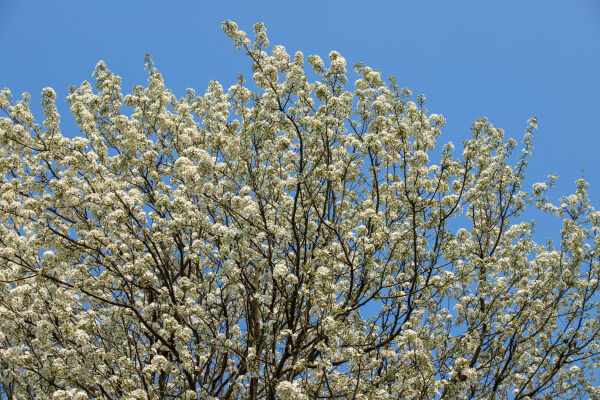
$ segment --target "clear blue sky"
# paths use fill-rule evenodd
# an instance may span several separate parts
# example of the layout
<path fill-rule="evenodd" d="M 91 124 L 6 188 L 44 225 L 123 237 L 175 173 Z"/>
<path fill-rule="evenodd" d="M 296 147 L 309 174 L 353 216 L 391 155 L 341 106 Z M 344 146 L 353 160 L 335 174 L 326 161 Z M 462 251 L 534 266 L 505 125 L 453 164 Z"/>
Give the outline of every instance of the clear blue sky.
<path fill-rule="evenodd" d="M 343 54 L 350 65 L 359 61 L 396 77 L 400 85 L 427 96 L 429 111 L 444 114 L 448 121 L 441 140 L 451 140 L 458 144 L 470 135 L 469 126 L 474 119 L 486 116 L 497 126 L 505 129 L 507 136 L 520 139 L 528 117 L 539 116 L 534 156 L 530 165 L 529 182 L 544 180 L 549 173 L 558 173 L 561 180 L 554 194 L 569 194 L 583 167 L 591 188 L 592 203 L 600 208 L 600 41 L 600 0 L 513 0 L 491 1 L 474 0 L 316 1 L 123 1 L 50 1 L 0 0 L 0 87 L 8 87 L 17 95 L 24 91 L 31 92 L 34 105 L 39 105 L 41 88 L 51 86 L 58 94 L 59 110 L 66 121 L 64 135 L 71 137 L 78 134 L 69 124 L 68 109 L 64 100 L 68 87 L 89 79 L 98 60 L 104 59 L 111 70 L 122 77 L 127 92 L 134 84 L 145 84 L 144 52 L 151 53 L 168 86 L 180 97 L 188 86 L 202 93 L 210 80 L 217 79 L 226 87 L 233 83 L 238 73 L 248 71 L 248 63 L 244 55 L 233 47 L 220 28 L 223 20 L 232 18 L 244 31 L 251 32 L 254 22 L 261 21 L 266 24 L 271 44 L 283 44 L 289 50 L 326 56 L 332 48 Z"/>

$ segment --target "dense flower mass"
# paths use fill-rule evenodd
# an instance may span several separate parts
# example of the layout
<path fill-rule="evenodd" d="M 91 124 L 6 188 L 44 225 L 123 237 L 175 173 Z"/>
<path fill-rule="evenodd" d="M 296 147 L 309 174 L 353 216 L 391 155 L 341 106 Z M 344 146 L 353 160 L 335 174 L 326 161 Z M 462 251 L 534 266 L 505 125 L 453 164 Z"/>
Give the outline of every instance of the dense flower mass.
<path fill-rule="evenodd" d="M 476 121 L 461 153 L 450 142 L 435 150 L 445 119 L 426 111 L 423 96 L 415 98 L 392 79 L 386 84 L 378 71 L 357 63 L 354 87 L 349 89 L 346 59 L 333 50 L 327 60 L 269 45 L 264 25 L 257 23 L 253 42 L 230 20 L 222 26 L 237 48 L 246 52 L 252 63 L 253 83 L 241 79 L 227 90 L 213 80 L 203 96 L 189 89 L 185 98 L 176 99 L 147 55 L 148 83 L 123 96 L 120 79 L 100 61 L 93 74 L 95 81 L 71 89 L 67 100 L 83 136 L 63 137 L 53 89 L 43 89 L 44 123 L 36 124 L 29 107 L 29 94 L 16 102 L 7 88 L 0 93 L 0 260 L 0 393 L 2 398 L 112 399 L 469 399 L 599 398 L 593 374 L 598 369 L 600 329 L 598 310 L 600 215 L 589 203 L 586 181 L 578 179 L 576 192 L 553 205 L 545 196 L 555 177 L 525 192 L 523 182 L 537 120 L 531 119 L 520 146 L 485 119 Z M 558 242 L 535 243 L 532 223 L 523 218 L 529 204 L 563 220 Z"/>

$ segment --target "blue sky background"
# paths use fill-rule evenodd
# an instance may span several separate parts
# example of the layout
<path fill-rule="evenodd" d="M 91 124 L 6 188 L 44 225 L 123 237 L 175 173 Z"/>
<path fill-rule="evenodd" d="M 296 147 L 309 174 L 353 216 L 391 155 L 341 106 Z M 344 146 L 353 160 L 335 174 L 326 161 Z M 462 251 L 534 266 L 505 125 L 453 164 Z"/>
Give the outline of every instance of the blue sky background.
<path fill-rule="evenodd" d="M 89 79 L 98 60 L 105 60 L 111 70 L 122 77 L 124 90 L 129 91 L 134 84 L 145 84 L 144 52 L 151 53 L 168 86 L 180 97 L 188 86 L 203 94 L 210 80 L 218 79 L 225 88 L 234 83 L 237 73 L 249 71 L 249 64 L 242 52 L 235 50 L 221 30 L 222 20 L 232 19 L 249 34 L 255 21 L 265 22 L 271 43 L 284 45 L 290 54 L 299 49 L 306 55 L 318 54 L 325 58 L 331 49 L 339 51 L 351 65 L 359 61 L 396 77 L 400 85 L 426 95 L 429 111 L 443 114 L 448 122 L 443 131 L 441 142 L 452 140 L 460 149 L 460 141 L 469 137 L 471 121 L 486 116 L 496 126 L 505 129 L 507 137 L 521 138 L 528 118 L 536 114 L 540 121 L 529 171 L 529 183 L 544 180 L 549 173 L 560 174 L 555 196 L 571 193 L 583 167 L 591 188 L 592 204 L 600 208 L 600 171 L 598 167 L 600 130 L 600 0 L 514 0 L 492 1 L 473 0 L 377 1 L 180 1 L 54 1 L 0 0 L 0 87 L 9 87 L 15 95 L 28 90 L 38 111 L 41 88 L 49 86 L 56 90 L 63 123 L 63 135 L 70 137 L 78 135 L 64 99 L 70 86 Z M 555 236 L 558 225 L 532 212 L 538 224 L 538 236 Z"/>

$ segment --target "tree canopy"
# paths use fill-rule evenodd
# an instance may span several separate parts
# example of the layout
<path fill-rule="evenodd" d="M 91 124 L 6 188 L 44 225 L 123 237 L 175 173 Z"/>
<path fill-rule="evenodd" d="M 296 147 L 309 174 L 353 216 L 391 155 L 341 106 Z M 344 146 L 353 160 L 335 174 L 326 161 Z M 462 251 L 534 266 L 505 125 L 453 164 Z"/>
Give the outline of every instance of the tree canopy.
<path fill-rule="evenodd" d="M 253 41 L 231 21 L 223 22 L 224 31 L 252 62 L 252 83 L 241 77 L 227 90 L 213 80 L 203 96 L 188 88 L 186 97 L 176 99 L 147 55 L 148 83 L 123 96 L 120 78 L 99 61 L 91 83 L 71 88 L 67 100 L 82 136 L 63 137 L 53 89 L 43 89 L 44 123 L 36 124 L 29 107 L 30 95 L 15 101 L 6 88 L 0 99 L 0 233 L 0 393 L 2 398 L 139 399 L 470 399 L 599 398 L 594 375 L 599 355 L 598 299 L 600 214 L 590 204 L 584 179 L 578 179 L 575 193 L 552 204 L 546 195 L 555 177 L 526 190 L 523 185 L 537 119 L 530 119 L 520 145 L 485 119 L 475 121 L 461 152 L 450 142 L 437 147 L 445 119 L 425 109 L 425 100 L 363 64 L 356 64 L 354 88 L 349 87 L 346 60 L 333 50 L 327 63 L 317 56 L 289 55 L 283 46 L 270 46 L 263 23 L 255 24 Z M 529 208 L 538 208 L 562 220 L 558 240 L 534 241 L 534 222 L 525 219 Z"/>

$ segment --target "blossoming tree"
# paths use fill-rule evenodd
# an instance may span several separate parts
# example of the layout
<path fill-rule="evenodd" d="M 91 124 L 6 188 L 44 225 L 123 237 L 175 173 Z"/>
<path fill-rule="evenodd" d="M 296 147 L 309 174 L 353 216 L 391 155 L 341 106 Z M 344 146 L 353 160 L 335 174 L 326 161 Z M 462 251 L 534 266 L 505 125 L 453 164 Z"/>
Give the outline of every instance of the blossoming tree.
<path fill-rule="evenodd" d="M 179 100 L 165 86 L 148 56 L 149 84 L 123 97 L 119 79 L 100 61 L 94 73 L 95 83 L 71 89 L 67 99 L 83 136 L 70 139 L 61 134 L 53 89 L 43 89 L 44 123 L 37 125 L 29 109 L 29 95 L 15 102 L 6 88 L 0 100 L 0 230 L 0 390 L 2 398 L 142 399 L 513 399 L 598 397 L 594 376 L 600 350 L 598 308 L 600 214 L 589 203 L 584 179 L 577 180 L 577 191 L 554 205 L 545 197 L 553 178 L 524 192 L 523 181 L 537 120 L 531 118 L 521 146 L 485 119 L 476 121 L 461 154 L 449 142 L 430 160 L 445 119 L 424 109 L 424 97 L 411 101 L 411 91 L 399 88 L 393 79 L 384 84 L 378 71 L 359 64 L 353 90 L 348 88 L 346 62 L 338 52 L 330 52 L 328 64 L 316 55 L 307 58 L 314 81 L 308 79 L 302 52 L 289 56 L 281 45 L 270 48 L 263 24 L 256 24 L 253 42 L 230 20 L 222 26 L 237 48 L 245 50 L 253 65 L 253 85 L 241 79 L 226 91 L 215 81 L 201 97 L 191 90 Z M 523 222 L 528 204 L 563 219 L 558 241 L 539 244 L 532 239 L 534 222 Z"/>

